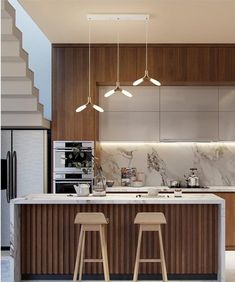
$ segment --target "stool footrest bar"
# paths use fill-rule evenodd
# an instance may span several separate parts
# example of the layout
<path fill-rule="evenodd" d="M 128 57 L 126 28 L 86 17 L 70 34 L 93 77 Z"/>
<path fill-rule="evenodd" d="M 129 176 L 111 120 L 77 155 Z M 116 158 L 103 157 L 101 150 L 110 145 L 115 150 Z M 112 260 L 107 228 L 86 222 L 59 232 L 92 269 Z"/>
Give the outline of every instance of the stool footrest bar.
<path fill-rule="evenodd" d="M 103 260 L 101 259 L 84 259 L 83 261 L 84 263 L 89 262 L 103 262 Z"/>
<path fill-rule="evenodd" d="M 140 259 L 139 262 L 161 262 L 161 259 Z"/>

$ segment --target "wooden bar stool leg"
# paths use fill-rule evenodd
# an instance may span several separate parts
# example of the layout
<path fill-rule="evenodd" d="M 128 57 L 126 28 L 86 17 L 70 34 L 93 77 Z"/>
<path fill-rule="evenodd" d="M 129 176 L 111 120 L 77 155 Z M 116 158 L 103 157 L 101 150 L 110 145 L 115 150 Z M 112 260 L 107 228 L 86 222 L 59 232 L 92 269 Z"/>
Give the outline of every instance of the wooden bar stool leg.
<path fill-rule="evenodd" d="M 83 237 L 83 226 L 81 226 L 80 234 L 79 239 L 77 251 L 76 261 L 74 271 L 73 282 L 76 282 L 77 281 L 77 277 L 79 264 L 81 252 L 82 241 Z"/>
<path fill-rule="evenodd" d="M 138 241 L 136 255 L 135 265 L 134 270 L 133 282 L 136 282 L 138 278 L 139 263 L 140 257 L 141 239 L 142 241 L 142 229 L 141 224 L 139 228 Z"/>
<path fill-rule="evenodd" d="M 107 248 L 107 242 L 106 238 L 107 238 L 105 230 L 105 226 L 104 225 L 102 226 L 103 232 L 104 243 L 105 249 L 104 249 L 106 260 L 107 273 L 106 276 L 108 281 L 110 280 L 109 271 L 108 255 Z"/>
<path fill-rule="evenodd" d="M 84 260 L 84 249 L 85 241 L 86 231 L 83 231 L 82 243 L 81 250 L 80 266 L 79 271 L 79 281 L 83 280 L 82 279 L 82 272 Z"/>
<path fill-rule="evenodd" d="M 106 248 L 106 244 L 104 234 L 104 229 L 101 225 L 100 227 L 100 231 L 99 229 L 100 235 L 101 246 L 102 256 L 104 272 L 105 281 L 108 282 L 109 282 L 110 278 L 109 280 L 109 273 L 108 264 Z"/>
<path fill-rule="evenodd" d="M 168 282 L 167 273 L 165 259 L 164 252 L 163 243 L 162 239 L 161 226 L 159 226 L 159 233 L 158 231 L 159 236 L 160 250 L 161 265 L 163 280 L 164 282 Z"/>

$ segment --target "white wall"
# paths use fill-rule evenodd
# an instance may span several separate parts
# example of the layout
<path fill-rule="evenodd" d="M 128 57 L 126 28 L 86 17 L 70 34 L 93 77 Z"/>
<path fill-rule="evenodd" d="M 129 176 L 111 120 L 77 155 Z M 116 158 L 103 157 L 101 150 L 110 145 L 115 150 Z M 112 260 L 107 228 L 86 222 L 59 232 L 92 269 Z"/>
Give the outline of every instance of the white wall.
<path fill-rule="evenodd" d="M 20 30 L 23 34 L 23 47 L 25 51 L 29 54 L 29 65 L 30 69 L 34 72 L 34 82 L 35 86 L 39 89 L 40 96 L 39 97 L 40 103 L 44 104 L 44 117 L 51 120 L 51 43 L 48 39 L 22 7 L 17 0 L 9 0 L 10 4 L 15 8 L 16 12 L 16 25 Z"/>

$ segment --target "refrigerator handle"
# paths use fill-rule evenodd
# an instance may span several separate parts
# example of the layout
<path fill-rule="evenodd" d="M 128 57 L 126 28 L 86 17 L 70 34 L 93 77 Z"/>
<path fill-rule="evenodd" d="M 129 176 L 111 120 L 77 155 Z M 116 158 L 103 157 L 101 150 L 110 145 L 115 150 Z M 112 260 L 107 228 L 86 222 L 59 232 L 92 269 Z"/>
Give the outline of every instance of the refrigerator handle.
<path fill-rule="evenodd" d="M 8 203 L 10 202 L 11 186 L 11 153 L 12 152 L 8 151 L 6 156 L 7 164 L 7 182 L 6 197 Z"/>
<path fill-rule="evenodd" d="M 12 180 L 13 183 L 12 188 L 12 192 L 11 199 L 16 198 L 17 196 L 17 155 L 15 150 L 12 155 L 12 169 L 13 173 Z"/>

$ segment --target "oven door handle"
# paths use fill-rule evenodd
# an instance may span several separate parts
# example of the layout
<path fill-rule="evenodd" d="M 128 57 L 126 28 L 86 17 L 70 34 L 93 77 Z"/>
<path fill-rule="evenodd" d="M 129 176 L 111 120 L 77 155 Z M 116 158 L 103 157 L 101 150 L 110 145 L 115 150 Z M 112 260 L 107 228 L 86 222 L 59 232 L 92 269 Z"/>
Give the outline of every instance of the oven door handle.
<path fill-rule="evenodd" d="M 71 148 L 66 149 L 62 148 L 62 149 L 57 148 L 56 150 L 55 148 L 55 152 L 73 152 L 75 151 Z M 80 151 L 83 152 L 90 152 L 91 154 L 92 150 L 88 148 L 80 148 Z"/>
<path fill-rule="evenodd" d="M 71 149 L 55 149 L 55 152 L 73 152 L 73 150 Z"/>
<path fill-rule="evenodd" d="M 74 184 L 81 183 L 89 183 L 93 181 L 84 180 L 86 181 L 77 180 L 79 181 L 74 180 L 70 181 L 65 181 L 55 180 L 55 183 L 58 184 L 71 184 L 76 183 Z"/>

